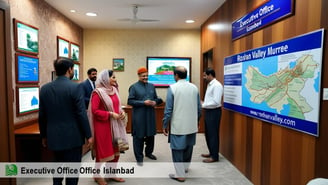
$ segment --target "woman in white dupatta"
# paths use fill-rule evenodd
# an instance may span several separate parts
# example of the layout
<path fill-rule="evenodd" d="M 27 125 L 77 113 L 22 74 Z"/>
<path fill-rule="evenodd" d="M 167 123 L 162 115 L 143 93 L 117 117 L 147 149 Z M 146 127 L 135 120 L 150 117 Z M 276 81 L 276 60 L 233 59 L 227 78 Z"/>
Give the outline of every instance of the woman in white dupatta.
<path fill-rule="evenodd" d="M 104 70 L 100 72 L 97 78 L 96 85 L 96 89 L 92 93 L 89 105 L 88 111 L 89 119 L 94 138 L 94 145 L 91 152 L 95 155 L 96 161 L 96 167 L 100 167 L 102 162 L 106 162 L 107 166 L 118 162 L 121 150 L 128 150 L 128 146 L 125 129 L 126 123 L 124 122 L 125 118 L 125 113 L 122 109 L 120 100 L 117 89 L 115 88 L 116 82 L 116 78 L 114 72 L 111 70 Z M 95 177 L 95 181 L 100 185 L 105 185 L 107 184 L 104 178 L 100 177 Z M 109 179 L 119 182 L 124 182 L 124 179 L 120 178 L 113 177 Z"/>

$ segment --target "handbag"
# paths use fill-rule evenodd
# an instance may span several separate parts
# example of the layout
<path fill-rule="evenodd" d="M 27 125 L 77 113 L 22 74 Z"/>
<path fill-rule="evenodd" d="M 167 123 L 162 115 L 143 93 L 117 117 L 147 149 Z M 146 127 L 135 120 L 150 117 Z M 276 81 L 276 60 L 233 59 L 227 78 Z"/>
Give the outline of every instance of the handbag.
<path fill-rule="evenodd" d="M 125 119 L 123 120 L 112 120 L 111 124 L 112 128 L 113 142 L 113 144 L 119 148 L 119 151 L 125 151 L 129 149 L 129 145 L 128 140 L 126 134 L 127 116 L 125 112 Z"/>

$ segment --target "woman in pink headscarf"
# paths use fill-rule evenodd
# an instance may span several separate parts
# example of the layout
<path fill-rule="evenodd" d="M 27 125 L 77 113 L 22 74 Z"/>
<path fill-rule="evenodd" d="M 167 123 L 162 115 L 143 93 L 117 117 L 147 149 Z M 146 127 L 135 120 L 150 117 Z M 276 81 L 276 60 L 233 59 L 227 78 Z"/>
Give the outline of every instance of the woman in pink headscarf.
<path fill-rule="evenodd" d="M 120 155 L 120 151 L 128 150 L 128 145 L 125 128 L 126 124 L 125 119 L 126 118 L 125 113 L 122 109 L 120 100 L 117 89 L 115 87 L 116 83 L 116 79 L 115 75 L 112 70 L 103 70 L 97 78 L 96 85 L 96 89 L 92 93 L 89 106 L 89 119 L 93 134 L 94 138 L 94 145 L 92 149 L 93 157 L 95 154 L 96 162 L 96 167 L 100 167 L 102 162 L 106 162 L 107 166 L 108 165 L 118 162 Z M 100 177 L 95 177 L 95 181 L 100 185 L 105 185 L 107 184 L 104 178 Z M 116 178 L 109 178 L 118 182 L 124 182 L 124 179 L 114 177 Z"/>

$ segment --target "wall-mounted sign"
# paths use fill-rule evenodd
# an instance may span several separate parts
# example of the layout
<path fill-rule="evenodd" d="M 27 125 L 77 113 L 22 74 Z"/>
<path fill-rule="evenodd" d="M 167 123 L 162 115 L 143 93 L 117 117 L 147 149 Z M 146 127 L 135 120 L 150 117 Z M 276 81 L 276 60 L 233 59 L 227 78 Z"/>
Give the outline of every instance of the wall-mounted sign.
<path fill-rule="evenodd" d="M 74 80 L 78 81 L 79 79 L 80 67 L 78 63 L 74 63 L 73 69 L 74 71 L 74 75 L 72 79 L 73 80 Z"/>
<path fill-rule="evenodd" d="M 319 122 L 321 73 L 323 49 L 323 41 L 324 31 L 322 29 L 310 33 L 277 43 L 251 50 L 224 58 L 224 107 L 231 110 L 278 125 L 300 131 L 311 135 L 318 136 Z"/>
<path fill-rule="evenodd" d="M 80 51 L 79 50 L 79 45 L 71 42 L 70 45 L 71 49 L 70 47 L 70 58 L 74 61 L 79 62 L 79 57 L 80 59 L 79 55 Z"/>
<path fill-rule="evenodd" d="M 19 83 L 38 83 L 39 81 L 39 61 L 38 57 L 34 56 L 27 55 L 23 54 L 18 54 L 17 52 L 16 57 L 16 71 L 17 75 L 16 82 Z"/>
<path fill-rule="evenodd" d="M 124 58 L 113 58 L 113 70 L 116 71 L 124 71 Z"/>
<path fill-rule="evenodd" d="M 37 112 L 39 109 L 39 86 L 19 86 L 16 91 L 17 101 L 16 99 L 17 105 L 17 114 L 18 116 L 28 114 L 33 112 Z"/>
<path fill-rule="evenodd" d="M 234 40 L 246 35 L 257 30 L 275 22 L 279 20 L 292 14 L 293 12 L 293 4 L 294 0 L 267 0 L 260 6 L 253 11 L 249 13 L 238 19 L 232 23 L 232 40 Z"/>
<path fill-rule="evenodd" d="M 15 47 L 16 51 L 22 52 L 24 53 L 33 54 L 37 55 L 39 52 L 39 32 L 38 28 L 20 21 L 14 19 L 14 27 L 15 35 L 14 33 L 15 39 Z"/>
<path fill-rule="evenodd" d="M 68 58 L 69 58 L 69 54 L 70 50 L 69 45 L 70 44 L 69 41 L 61 37 L 57 36 L 57 52 L 58 58 L 63 58 L 61 57 Z"/>

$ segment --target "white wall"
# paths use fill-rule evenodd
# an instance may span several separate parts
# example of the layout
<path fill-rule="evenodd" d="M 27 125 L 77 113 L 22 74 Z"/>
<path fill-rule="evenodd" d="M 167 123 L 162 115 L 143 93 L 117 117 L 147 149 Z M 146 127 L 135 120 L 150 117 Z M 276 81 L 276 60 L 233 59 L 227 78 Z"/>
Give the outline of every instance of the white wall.
<path fill-rule="evenodd" d="M 192 66 L 191 68 L 192 82 L 199 87 L 200 81 L 200 30 L 84 30 L 83 39 L 84 44 L 83 57 L 83 79 L 87 79 L 87 70 L 91 67 L 97 68 L 98 72 L 104 69 L 112 69 L 112 62 L 113 58 L 125 58 L 125 70 L 122 72 L 116 72 L 116 77 L 118 80 L 121 100 L 123 105 L 127 103 L 128 91 L 129 86 L 138 80 L 136 72 L 139 67 L 146 66 L 146 56 L 192 57 Z M 165 101 L 167 88 L 157 88 L 157 94 Z"/>

